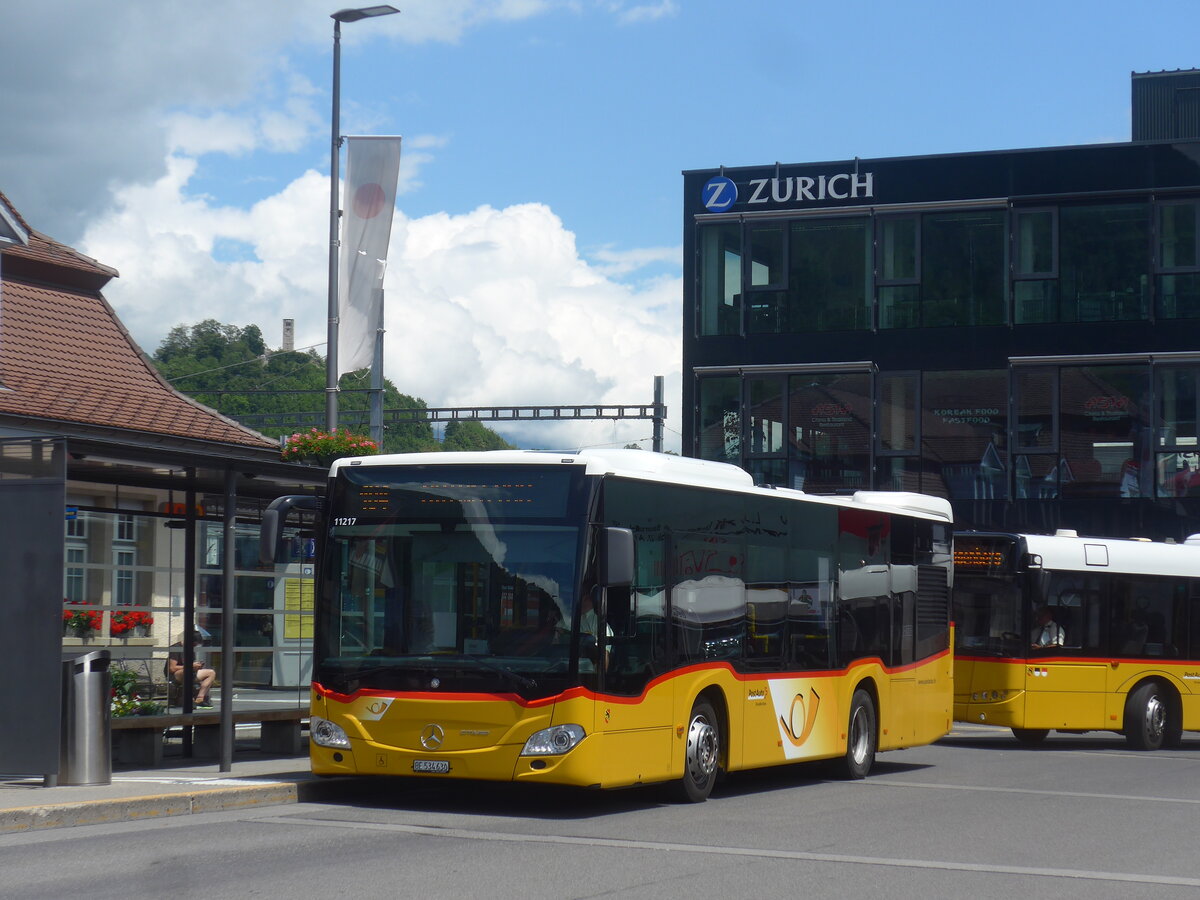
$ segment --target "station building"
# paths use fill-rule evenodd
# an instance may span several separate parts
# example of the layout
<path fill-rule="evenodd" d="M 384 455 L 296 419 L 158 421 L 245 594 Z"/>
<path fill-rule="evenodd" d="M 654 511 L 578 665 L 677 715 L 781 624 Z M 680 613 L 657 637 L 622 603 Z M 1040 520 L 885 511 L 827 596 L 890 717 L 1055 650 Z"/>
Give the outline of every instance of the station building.
<path fill-rule="evenodd" d="M 1200 430 L 1200 70 L 1133 74 L 1133 140 L 1126 143 L 709 169 L 685 172 L 683 395 L 685 455 L 739 463 L 761 482 L 821 493 L 871 488 L 921 491 L 951 499 L 959 527 L 1043 531 L 1062 527 L 1102 535 L 1181 539 L 1200 530 Z"/>

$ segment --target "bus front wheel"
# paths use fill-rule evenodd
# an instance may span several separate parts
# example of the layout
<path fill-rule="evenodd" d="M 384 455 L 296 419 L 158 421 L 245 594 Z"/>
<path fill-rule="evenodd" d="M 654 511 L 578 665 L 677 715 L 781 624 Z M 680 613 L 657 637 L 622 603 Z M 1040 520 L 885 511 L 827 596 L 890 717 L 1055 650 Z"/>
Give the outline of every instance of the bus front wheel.
<path fill-rule="evenodd" d="M 1013 728 L 1012 732 L 1017 741 L 1026 746 L 1033 746 L 1041 744 L 1045 739 L 1049 733 L 1048 729 L 1035 729 Z"/>
<path fill-rule="evenodd" d="M 843 774 L 849 779 L 861 779 L 866 777 L 872 767 L 877 749 L 876 714 L 875 705 L 870 693 L 862 689 L 854 691 L 848 724 L 846 753 L 842 764 Z"/>
<path fill-rule="evenodd" d="M 721 735 L 719 723 L 714 708 L 705 698 L 696 699 L 690 714 L 686 733 L 685 768 L 682 779 L 676 783 L 674 792 L 677 799 L 684 802 L 702 802 L 707 799 L 716 780 L 721 748 Z"/>
<path fill-rule="evenodd" d="M 1124 716 L 1124 732 L 1128 743 L 1133 749 L 1150 751 L 1160 749 L 1168 732 L 1168 709 L 1166 700 L 1161 686 L 1155 682 L 1148 682 L 1137 688 L 1127 699 Z"/>

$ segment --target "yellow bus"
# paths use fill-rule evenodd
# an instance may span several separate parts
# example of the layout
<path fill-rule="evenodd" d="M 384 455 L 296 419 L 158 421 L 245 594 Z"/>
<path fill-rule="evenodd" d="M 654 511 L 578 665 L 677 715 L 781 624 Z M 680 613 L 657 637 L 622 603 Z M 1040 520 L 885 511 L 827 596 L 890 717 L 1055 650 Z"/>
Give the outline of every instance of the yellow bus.
<path fill-rule="evenodd" d="M 1179 745 L 1183 730 L 1200 731 L 1200 534 L 1181 544 L 1083 537 L 1068 529 L 1052 535 L 963 532 L 955 535 L 954 616 L 955 624 L 954 719 L 1009 727 L 1022 743 L 1039 744 L 1051 730 L 1074 732 L 1105 730 L 1122 732 L 1131 747 L 1144 751 Z"/>
<path fill-rule="evenodd" d="M 319 523 L 310 743 L 314 773 L 508 781 L 613 788 L 667 782 L 679 800 L 703 801 L 720 773 L 813 759 L 836 759 L 849 777 L 865 777 L 879 751 L 933 742 L 951 728 L 950 579 L 952 524 L 947 501 L 915 494 L 863 492 L 833 498 L 754 485 L 749 474 L 734 466 L 636 450 L 588 450 L 575 453 L 504 451 L 365 457 L 334 462 Z M 263 521 L 264 548 L 273 548 L 280 519 L 296 498 L 279 498 Z"/>

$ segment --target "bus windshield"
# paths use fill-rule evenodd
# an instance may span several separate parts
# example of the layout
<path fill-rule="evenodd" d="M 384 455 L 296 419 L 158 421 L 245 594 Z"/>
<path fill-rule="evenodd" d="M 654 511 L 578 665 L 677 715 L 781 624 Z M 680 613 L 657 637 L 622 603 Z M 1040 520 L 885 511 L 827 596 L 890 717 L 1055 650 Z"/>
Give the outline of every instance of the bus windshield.
<path fill-rule="evenodd" d="M 954 617 L 956 629 L 956 651 L 961 654 L 1005 657 L 1024 656 L 1027 643 L 1021 636 L 1025 631 L 1020 624 L 1022 596 L 1014 575 L 985 576 L 959 575 L 955 578 L 954 595 Z"/>
<path fill-rule="evenodd" d="M 510 467 L 502 473 L 477 466 L 342 469 L 332 491 L 314 658 L 314 680 L 341 694 L 361 689 L 514 692 L 526 697 L 554 695 L 567 687 L 572 674 L 570 625 L 574 617 L 586 531 L 584 483 L 577 467 Z"/>
<path fill-rule="evenodd" d="M 1016 571 L 1017 544 L 1010 536 L 973 535 L 956 535 L 954 548 L 955 580 L 953 594 L 953 614 L 956 630 L 956 652 L 967 655 L 1008 657 L 1025 655 L 1027 641 L 1023 639 L 1021 578 Z"/>

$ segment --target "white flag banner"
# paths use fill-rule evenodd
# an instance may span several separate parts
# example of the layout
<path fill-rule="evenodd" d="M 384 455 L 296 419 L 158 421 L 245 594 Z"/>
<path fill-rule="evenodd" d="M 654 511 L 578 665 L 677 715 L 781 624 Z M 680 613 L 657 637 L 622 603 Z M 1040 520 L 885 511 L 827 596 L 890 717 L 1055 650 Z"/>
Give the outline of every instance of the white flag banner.
<path fill-rule="evenodd" d="M 346 137 L 347 153 L 345 200 L 343 207 L 339 270 L 337 366 L 338 376 L 371 366 L 377 330 L 383 327 L 382 287 L 395 205 L 401 147 L 401 137 Z"/>

